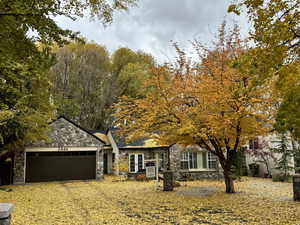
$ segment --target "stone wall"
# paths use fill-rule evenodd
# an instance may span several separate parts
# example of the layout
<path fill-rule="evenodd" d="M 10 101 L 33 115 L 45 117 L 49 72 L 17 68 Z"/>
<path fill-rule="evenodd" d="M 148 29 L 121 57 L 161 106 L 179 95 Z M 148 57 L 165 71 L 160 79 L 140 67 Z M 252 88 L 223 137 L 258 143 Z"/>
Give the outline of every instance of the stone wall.
<path fill-rule="evenodd" d="M 101 146 L 105 145 L 101 141 L 92 135 L 83 130 L 69 121 L 62 117 L 50 124 L 50 129 L 48 135 L 48 140 L 44 141 L 37 142 L 30 144 L 30 147 L 63 147 L 61 146 L 70 147 L 89 147 L 93 146 L 94 147 Z"/>
<path fill-rule="evenodd" d="M 174 173 L 174 179 L 180 179 L 181 177 L 180 173 L 180 169 L 181 165 L 180 166 L 181 156 L 181 152 L 184 151 L 184 146 L 177 144 L 171 146 L 169 152 L 170 150 L 170 171 L 171 169 Z"/>
<path fill-rule="evenodd" d="M 14 164 L 13 175 L 14 173 L 13 179 L 13 183 L 16 184 L 21 184 L 25 182 L 25 154 L 22 150 L 22 152 L 16 152 L 15 155 L 14 160 Z"/>
<path fill-rule="evenodd" d="M 175 144 L 170 147 L 170 168 L 174 173 L 174 179 L 179 180 L 188 180 L 209 179 L 218 179 L 222 177 L 223 177 L 222 172 L 218 164 L 216 170 L 211 170 L 195 171 L 181 170 L 181 153 L 186 150 L 186 147 L 182 145 L 176 144 Z"/>
<path fill-rule="evenodd" d="M 71 122 L 66 119 L 62 117 L 50 124 L 50 128 L 47 141 L 41 141 L 33 143 L 26 147 L 76 147 L 96 147 L 100 150 L 97 150 L 96 173 L 96 180 L 103 180 L 103 151 L 99 149 L 104 145 L 101 141 L 92 135 Z M 25 152 L 17 152 L 14 159 L 14 178 L 13 180 L 14 184 L 23 183 L 25 182 Z"/>
<path fill-rule="evenodd" d="M 129 170 L 128 166 L 129 164 L 129 154 L 140 154 L 140 153 L 144 154 L 144 160 L 150 160 L 154 162 L 156 161 L 155 154 L 157 151 L 159 154 L 159 158 L 161 163 L 162 161 L 162 164 L 160 164 L 161 168 L 167 169 L 168 161 L 168 157 L 167 150 L 161 149 L 157 149 L 153 150 L 149 149 L 145 150 L 145 149 L 132 150 L 128 149 L 129 150 L 124 149 L 120 149 L 119 156 L 119 163 L 124 165 L 120 167 L 120 173 L 124 175 L 127 174 L 128 174 Z M 126 164 L 127 166 L 127 167 L 125 166 Z"/>
<path fill-rule="evenodd" d="M 97 150 L 96 153 L 96 180 L 103 180 L 104 176 L 104 167 L 103 150 Z"/>
<path fill-rule="evenodd" d="M 209 179 L 219 179 L 223 177 L 218 171 L 180 171 L 178 174 L 180 175 L 176 178 L 179 180 L 192 180 Z"/>

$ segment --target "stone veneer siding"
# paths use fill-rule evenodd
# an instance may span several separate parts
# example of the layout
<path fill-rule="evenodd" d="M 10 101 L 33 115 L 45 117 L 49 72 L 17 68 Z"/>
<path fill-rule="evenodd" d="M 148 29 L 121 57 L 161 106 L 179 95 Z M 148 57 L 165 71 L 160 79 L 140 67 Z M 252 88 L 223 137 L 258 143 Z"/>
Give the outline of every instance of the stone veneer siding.
<path fill-rule="evenodd" d="M 104 144 L 99 140 L 90 134 L 86 132 L 64 118 L 62 117 L 50 124 L 50 130 L 48 136 L 50 140 L 37 142 L 31 144 L 26 147 L 47 147 L 51 148 L 56 147 L 97 147 L 98 149 L 96 153 L 96 180 L 103 180 L 103 151 L 101 148 Z M 25 183 L 25 168 L 26 156 L 25 152 L 16 152 L 14 160 L 14 177 L 13 181 L 15 185 L 16 184 Z"/>
<path fill-rule="evenodd" d="M 220 170 L 219 171 L 219 167 L 215 170 L 191 171 L 185 170 L 181 170 L 181 152 L 185 151 L 185 146 L 177 144 L 175 144 L 170 147 L 170 168 L 174 173 L 174 179 L 177 180 L 188 180 L 209 179 L 218 179 L 222 177 L 223 176 Z"/>
<path fill-rule="evenodd" d="M 50 131 L 48 135 L 49 139 L 50 140 L 44 141 L 36 142 L 30 145 L 30 147 L 59 147 L 63 146 L 68 147 L 94 147 L 103 146 L 104 144 L 99 140 L 95 137 L 81 129 L 76 126 L 67 120 L 63 118 L 61 118 L 57 120 L 50 124 Z"/>
<path fill-rule="evenodd" d="M 156 158 L 155 157 L 155 153 L 157 152 L 159 153 L 159 157 L 160 161 L 161 159 L 163 160 L 163 164 L 161 165 L 163 169 L 167 169 L 168 163 L 168 155 L 167 150 L 161 149 L 152 150 L 150 149 L 144 150 L 146 149 L 130 150 L 120 149 L 119 156 L 119 161 L 122 161 L 127 163 L 129 167 L 129 154 L 144 154 L 144 160 L 153 160 L 155 163 Z M 128 166 L 127 171 L 121 171 L 120 169 L 120 173 L 124 175 L 126 174 L 126 175 L 130 174 L 129 172 L 129 168 Z M 133 174 L 135 174 L 134 172 Z"/>
<path fill-rule="evenodd" d="M 13 183 L 16 184 L 21 184 L 25 182 L 25 157 L 26 157 L 24 152 L 23 151 L 21 152 L 17 152 L 15 153 L 14 162 L 14 167 L 13 172 L 14 174 L 13 179 Z"/>
<path fill-rule="evenodd" d="M 103 150 L 97 150 L 96 153 L 96 180 L 103 180 L 104 176 L 104 163 Z"/>

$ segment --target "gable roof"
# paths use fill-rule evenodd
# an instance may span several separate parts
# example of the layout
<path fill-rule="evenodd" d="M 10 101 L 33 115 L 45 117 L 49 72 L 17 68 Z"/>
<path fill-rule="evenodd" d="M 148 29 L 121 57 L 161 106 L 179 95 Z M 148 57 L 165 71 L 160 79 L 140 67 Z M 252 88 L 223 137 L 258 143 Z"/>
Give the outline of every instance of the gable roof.
<path fill-rule="evenodd" d="M 57 147 L 61 146 L 72 147 L 94 147 L 103 146 L 107 144 L 101 140 L 101 139 L 95 136 L 91 133 L 74 122 L 70 120 L 63 116 L 61 116 L 49 123 L 50 128 L 48 134 L 48 140 L 41 140 L 28 145 L 28 147 Z"/>
<path fill-rule="evenodd" d="M 106 144 L 105 142 L 98 137 L 96 136 L 91 132 L 85 129 L 73 121 L 67 118 L 63 115 L 60 116 L 55 120 L 50 123 L 51 124 L 58 120 L 62 118 L 64 119 L 75 126 L 79 129 L 85 132 L 94 138 L 95 138 L 99 141 L 104 144 Z"/>
<path fill-rule="evenodd" d="M 93 134 L 95 136 L 102 140 L 102 141 L 106 143 L 106 145 L 111 145 L 111 144 L 107 136 L 104 132 L 98 131 L 94 131 Z"/>
<path fill-rule="evenodd" d="M 121 136 L 118 132 L 119 128 L 110 128 L 109 131 L 111 131 L 113 137 L 117 145 L 120 149 L 125 148 L 136 149 L 140 148 L 147 149 L 155 148 L 170 147 L 168 146 L 164 146 L 157 144 L 155 140 L 150 138 L 140 138 L 134 141 L 127 142 L 125 136 Z"/>

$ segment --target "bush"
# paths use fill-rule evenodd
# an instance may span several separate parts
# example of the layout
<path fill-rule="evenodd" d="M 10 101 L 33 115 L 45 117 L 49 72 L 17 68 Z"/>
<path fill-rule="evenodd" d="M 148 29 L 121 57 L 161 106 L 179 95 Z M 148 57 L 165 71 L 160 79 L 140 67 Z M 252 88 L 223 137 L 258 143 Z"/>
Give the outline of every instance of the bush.
<path fill-rule="evenodd" d="M 176 187 L 180 187 L 181 186 L 180 182 L 174 181 L 173 186 Z"/>
<path fill-rule="evenodd" d="M 277 174 L 272 176 L 272 181 L 275 182 L 292 182 L 292 176 L 288 175 L 289 176 L 286 176 L 282 174 Z"/>
<path fill-rule="evenodd" d="M 137 181 L 147 181 L 147 179 L 146 174 L 142 173 L 138 174 L 137 174 L 135 178 Z"/>

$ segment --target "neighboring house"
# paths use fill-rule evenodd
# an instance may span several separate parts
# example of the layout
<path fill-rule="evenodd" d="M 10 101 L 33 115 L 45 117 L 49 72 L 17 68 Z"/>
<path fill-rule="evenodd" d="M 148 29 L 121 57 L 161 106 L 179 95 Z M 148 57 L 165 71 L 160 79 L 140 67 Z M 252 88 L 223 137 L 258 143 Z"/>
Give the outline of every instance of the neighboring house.
<path fill-rule="evenodd" d="M 262 137 L 262 136 L 257 137 L 254 139 L 249 141 L 249 144 L 244 146 L 245 150 L 246 162 L 248 169 L 248 174 L 253 175 L 250 169 L 249 165 L 254 164 L 259 165 L 258 170 L 258 176 L 262 177 L 266 177 L 268 174 L 268 169 L 271 176 L 282 173 L 279 169 L 276 169 L 277 165 L 276 161 L 281 157 L 281 154 L 272 152 L 271 149 L 277 147 L 279 139 L 278 135 L 274 134 L 270 134 L 270 135 Z M 291 157 L 289 161 L 289 166 L 295 168 L 300 166 L 295 162 L 294 157 Z M 260 152 L 260 156 L 255 156 L 248 153 L 253 151 Z M 287 144 L 288 148 L 292 149 L 292 142 L 290 138 Z M 289 174 L 293 174 L 296 172 L 292 169 Z"/>
<path fill-rule="evenodd" d="M 103 177 L 103 170 L 104 160 L 103 156 L 106 152 L 110 152 L 113 150 L 105 142 L 71 121 L 64 117 L 60 117 L 50 124 L 49 137 L 49 141 L 42 141 L 26 146 L 25 150 L 16 153 L 14 159 L 14 183 L 39 182 L 69 180 L 81 180 L 92 179 L 101 180 Z"/>

